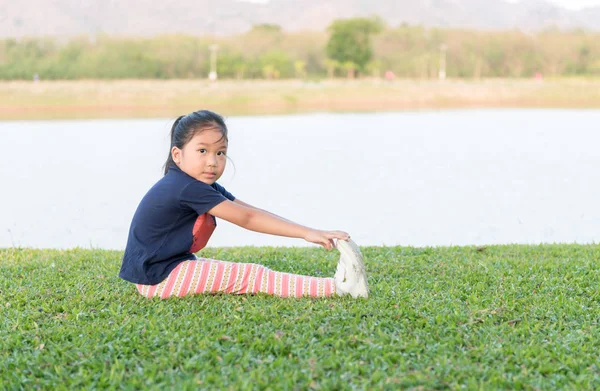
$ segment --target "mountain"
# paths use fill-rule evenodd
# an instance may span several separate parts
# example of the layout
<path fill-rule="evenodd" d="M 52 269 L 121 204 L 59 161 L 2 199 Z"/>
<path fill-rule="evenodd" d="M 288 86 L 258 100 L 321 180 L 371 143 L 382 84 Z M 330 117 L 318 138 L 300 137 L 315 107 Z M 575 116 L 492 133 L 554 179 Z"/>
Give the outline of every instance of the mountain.
<path fill-rule="evenodd" d="M 474 29 L 518 29 L 533 31 L 551 27 L 564 29 L 579 28 L 600 31 L 600 7 L 589 8 L 581 11 L 571 11 L 542 0 L 523 0 L 518 3 L 510 3 L 504 0 L 272 0 L 267 5 L 231 0 L 163 0 L 152 4 L 145 0 L 0 0 L 0 37 L 44 36 L 67 36 L 104 33 L 112 35 L 147 36 L 169 33 L 181 33 L 198 35 L 213 34 L 233 34 L 248 31 L 254 24 L 265 23 L 279 24 L 285 30 L 323 30 L 335 19 L 351 17 L 378 15 L 392 27 L 403 23 L 430 26 L 467 28 Z"/>

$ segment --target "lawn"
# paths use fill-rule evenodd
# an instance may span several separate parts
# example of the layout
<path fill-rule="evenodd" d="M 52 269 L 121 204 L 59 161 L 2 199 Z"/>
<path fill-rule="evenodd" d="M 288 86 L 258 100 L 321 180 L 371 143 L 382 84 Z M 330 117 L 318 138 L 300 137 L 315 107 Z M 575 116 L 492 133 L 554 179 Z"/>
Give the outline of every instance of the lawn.
<path fill-rule="evenodd" d="M 508 245 L 504 246 L 425 248 L 391 247 L 363 247 L 371 290 L 371 298 L 283 299 L 261 296 L 199 296 L 165 300 L 141 298 L 131 285 L 117 278 L 122 252 L 92 249 L 56 250 L 0 249 L 0 389 L 215 389 L 330 390 L 413 389 L 600 389 L 600 278 L 598 245 Z M 224 260 L 261 263 L 276 270 L 330 276 L 335 269 L 338 254 L 315 248 L 262 248 L 206 249 L 200 255 Z"/>
<path fill-rule="evenodd" d="M 162 118 L 173 117 L 203 108 L 208 108 L 228 116 L 325 112 L 370 112 L 433 109 L 481 108 L 549 108 L 600 109 L 600 78 L 564 78 L 539 81 L 531 79 L 437 80 L 398 80 L 391 82 L 376 79 L 304 81 L 300 80 L 246 81 L 223 80 L 213 84 L 203 80 L 91 80 L 69 81 L 0 81 L 0 120 L 74 119 L 97 118 Z"/>

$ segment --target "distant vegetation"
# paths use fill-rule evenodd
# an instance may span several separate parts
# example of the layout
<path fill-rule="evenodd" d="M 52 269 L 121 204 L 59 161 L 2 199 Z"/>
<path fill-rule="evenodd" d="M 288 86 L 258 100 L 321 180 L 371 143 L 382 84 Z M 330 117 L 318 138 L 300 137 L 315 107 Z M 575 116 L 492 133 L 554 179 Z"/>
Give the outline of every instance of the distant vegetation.
<path fill-rule="evenodd" d="M 167 79 L 206 78 L 211 66 L 209 46 L 218 44 L 217 70 L 220 78 L 237 79 L 271 79 L 382 76 L 388 71 L 401 78 L 434 78 L 438 76 L 441 55 L 445 53 L 447 76 L 453 78 L 532 77 L 539 73 L 544 76 L 600 76 L 600 33 L 551 30 L 530 34 L 518 31 L 478 31 L 407 26 L 387 28 L 377 19 L 336 20 L 326 32 L 311 32 L 293 33 L 284 31 L 276 25 L 258 25 L 246 34 L 224 37 L 171 35 L 148 38 L 135 38 L 102 36 L 73 38 L 66 40 L 52 38 L 10 39 L 0 40 L 0 79 L 9 80 L 21 79 L 30 80 L 36 76 L 42 79 L 120 79 L 124 78 Z"/>

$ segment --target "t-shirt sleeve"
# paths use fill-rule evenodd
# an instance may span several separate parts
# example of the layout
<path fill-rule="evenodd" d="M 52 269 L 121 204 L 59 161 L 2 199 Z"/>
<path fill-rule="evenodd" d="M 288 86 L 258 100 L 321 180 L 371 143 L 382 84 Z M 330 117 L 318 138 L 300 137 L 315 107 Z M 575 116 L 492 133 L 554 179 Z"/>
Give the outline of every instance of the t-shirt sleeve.
<path fill-rule="evenodd" d="M 180 197 L 180 202 L 196 211 L 200 215 L 206 213 L 214 207 L 227 199 L 226 197 L 210 185 L 204 183 L 199 181 L 189 183 L 182 191 Z"/>
<path fill-rule="evenodd" d="M 215 182 L 212 186 L 213 187 L 220 193 L 225 197 L 231 201 L 235 201 L 235 197 L 222 186 Z"/>

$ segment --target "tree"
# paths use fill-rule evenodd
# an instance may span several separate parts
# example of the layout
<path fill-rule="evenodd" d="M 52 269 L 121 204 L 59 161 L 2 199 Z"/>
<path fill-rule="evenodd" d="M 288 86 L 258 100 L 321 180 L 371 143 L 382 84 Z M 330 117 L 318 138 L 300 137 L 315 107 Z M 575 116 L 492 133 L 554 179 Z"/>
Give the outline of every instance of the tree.
<path fill-rule="evenodd" d="M 263 77 L 270 79 L 276 79 L 280 77 L 287 78 L 294 76 L 294 65 L 287 52 L 276 50 L 272 50 L 260 56 L 259 60 L 262 65 L 262 71 Z"/>
<path fill-rule="evenodd" d="M 307 74 L 306 69 L 306 62 L 301 60 L 297 60 L 294 62 L 295 74 L 297 78 L 306 78 Z"/>
<path fill-rule="evenodd" d="M 352 18 L 354 19 L 336 20 L 327 28 L 331 35 L 326 46 L 326 52 L 328 57 L 342 64 L 352 62 L 357 66 L 359 71 L 363 71 L 371 59 L 373 52 L 370 39 L 371 35 L 381 32 L 385 26 L 379 18 Z"/>
<path fill-rule="evenodd" d="M 375 60 L 370 62 L 366 65 L 366 69 L 371 75 L 372 76 L 378 78 L 381 76 L 381 72 L 382 64 L 381 60 Z"/>
<path fill-rule="evenodd" d="M 328 76 L 329 80 L 330 79 L 334 78 L 336 70 L 340 68 L 340 64 L 338 61 L 327 58 L 326 60 L 325 58 L 325 64 L 327 68 Z"/>
<path fill-rule="evenodd" d="M 346 71 L 347 77 L 349 79 L 353 79 L 355 78 L 356 64 L 351 61 L 348 61 L 342 64 L 342 68 Z"/>
<path fill-rule="evenodd" d="M 260 24 L 252 26 L 251 32 L 275 33 L 282 33 L 282 27 L 276 24 L 263 23 L 265 24 Z"/>

